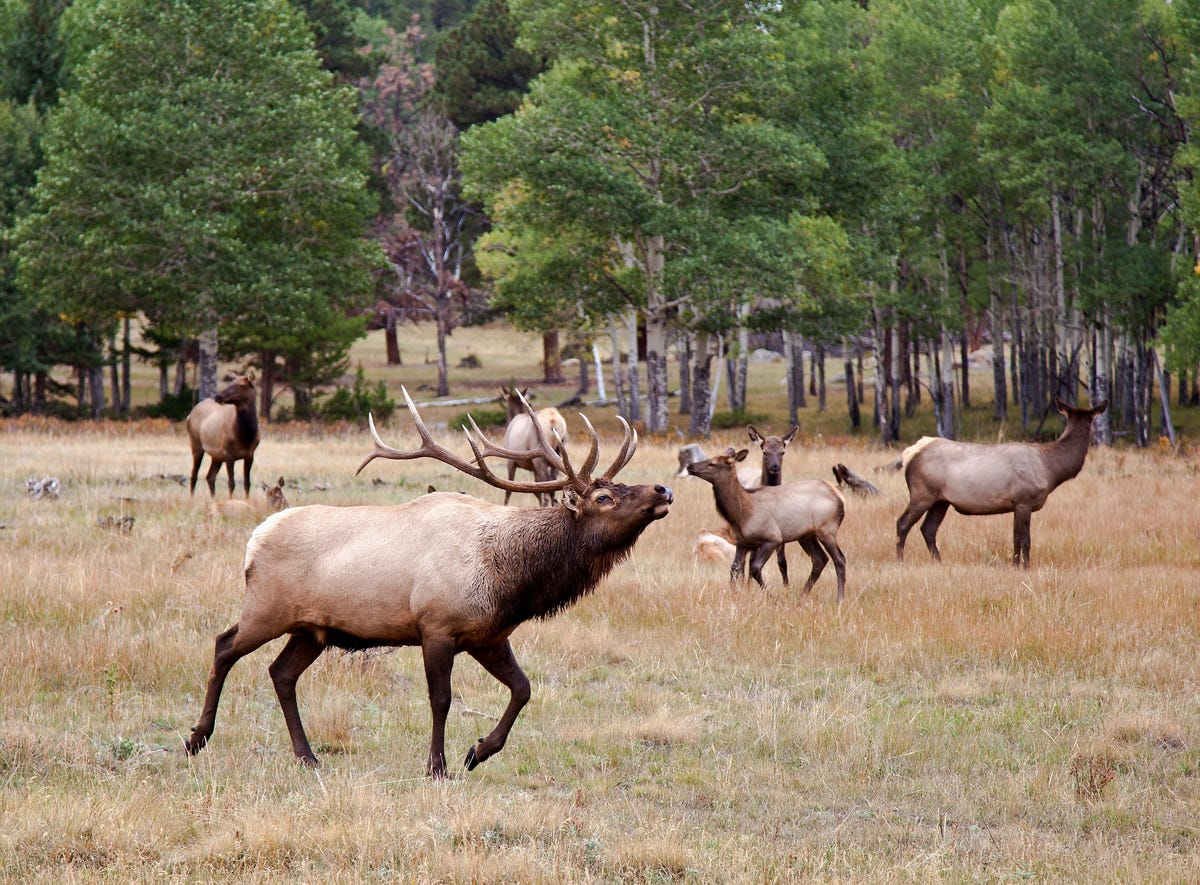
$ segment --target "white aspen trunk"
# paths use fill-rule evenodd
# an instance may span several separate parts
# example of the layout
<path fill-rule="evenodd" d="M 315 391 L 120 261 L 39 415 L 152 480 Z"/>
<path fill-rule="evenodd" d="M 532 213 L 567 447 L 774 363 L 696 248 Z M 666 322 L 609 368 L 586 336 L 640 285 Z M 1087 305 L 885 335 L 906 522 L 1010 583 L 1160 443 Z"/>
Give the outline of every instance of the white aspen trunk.
<path fill-rule="evenodd" d="M 943 436 L 952 439 L 958 438 L 959 422 L 955 405 L 954 381 L 955 377 L 953 364 L 954 354 L 954 341 L 948 330 L 943 326 L 941 334 L 943 350 L 942 383 L 942 410 L 944 429 Z"/>
<path fill-rule="evenodd" d="M 601 403 L 607 402 L 603 366 L 597 342 L 593 340 L 592 347 L 593 363 L 594 361 L 598 397 Z"/>

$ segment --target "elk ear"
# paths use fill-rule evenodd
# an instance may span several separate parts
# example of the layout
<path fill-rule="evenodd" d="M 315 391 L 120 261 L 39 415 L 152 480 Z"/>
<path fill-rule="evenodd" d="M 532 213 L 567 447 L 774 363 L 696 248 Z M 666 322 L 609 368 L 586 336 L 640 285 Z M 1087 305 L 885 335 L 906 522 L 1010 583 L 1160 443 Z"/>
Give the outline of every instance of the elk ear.
<path fill-rule="evenodd" d="M 785 446 L 789 444 L 800 429 L 798 425 L 793 425 L 792 427 L 786 435 L 781 438 Z"/>
<path fill-rule="evenodd" d="M 562 500 L 565 508 L 573 513 L 578 513 L 580 499 L 578 494 L 573 488 L 564 488 Z"/>
<path fill-rule="evenodd" d="M 749 438 L 752 443 L 759 444 L 763 443 L 763 438 L 752 424 L 747 424 L 747 430 Z"/>
<path fill-rule="evenodd" d="M 738 462 L 745 460 L 749 453 L 749 449 L 741 449 L 734 454 L 734 460 Z"/>
<path fill-rule="evenodd" d="M 255 381 L 255 374 L 252 368 L 247 373 L 245 377 L 248 382 L 253 385 Z"/>
<path fill-rule="evenodd" d="M 1103 400 L 1094 406 L 1091 410 L 1093 417 L 1097 416 L 1105 412 L 1109 405 L 1109 400 Z"/>

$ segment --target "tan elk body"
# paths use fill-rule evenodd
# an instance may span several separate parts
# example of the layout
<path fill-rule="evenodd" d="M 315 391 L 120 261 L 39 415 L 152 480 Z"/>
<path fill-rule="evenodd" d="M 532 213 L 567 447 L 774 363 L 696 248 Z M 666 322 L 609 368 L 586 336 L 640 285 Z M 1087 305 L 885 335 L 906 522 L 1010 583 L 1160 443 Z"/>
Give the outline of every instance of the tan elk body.
<path fill-rule="evenodd" d="M 838 582 L 837 599 L 843 599 L 845 580 L 845 557 L 837 542 L 837 534 L 845 515 L 845 502 L 841 494 L 828 482 L 816 479 L 792 481 L 778 485 L 747 490 L 738 482 L 736 465 L 747 456 L 748 450 L 728 450 L 725 454 L 689 464 L 688 471 L 712 484 L 718 513 L 732 526 L 736 539 L 736 549 L 731 570 L 731 582 L 740 579 L 746 552 L 751 551 L 749 574 L 759 585 L 763 585 L 761 567 L 781 545 L 791 541 L 799 542 L 812 561 L 812 570 L 803 589 L 804 594 L 809 592 L 831 558 L 834 564 Z"/>
<path fill-rule="evenodd" d="M 243 484 L 245 495 L 249 497 L 251 468 L 259 441 L 259 425 L 255 401 L 255 389 L 253 375 L 236 378 L 228 385 L 212 397 L 200 401 L 191 411 L 186 420 L 193 460 L 190 478 L 190 491 L 194 494 L 201 463 L 205 454 L 210 456 L 211 462 L 206 478 L 210 493 L 215 496 L 215 480 L 223 463 L 226 468 L 230 497 L 235 490 L 234 463 L 240 459 L 243 463 Z"/>
<path fill-rule="evenodd" d="M 547 508 L 512 508 L 456 493 L 431 493 L 401 505 L 337 507 L 315 505 L 292 508 L 269 517 L 253 532 L 246 549 L 244 604 L 237 624 L 218 636 L 203 710 L 184 748 L 197 754 L 212 735 L 222 686 L 233 663 L 272 639 L 289 633 L 289 640 L 269 668 L 296 757 L 309 764 L 317 763 L 301 723 L 295 691 L 298 678 L 328 646 L 354 650 L 380 646 L 420 645 L 424 662 L 433 724 L 426 770 L 430 776 L 445 777 L 444 727 L 451 702 L 451 673 L 455 655 L 466 651 L 510 691 L 510 699 L 497 725 L 465 755 L 468 770 L 501 750 L 518 715 L 531 696 L 529 682 L 514 658 L 508 637 L 523 621 L 551 616 L 590 591 L 630 550 L 648 524 L 667 515 L 673 496 L 670 487 L 620 484 L 613 480 L 636 451 L 636 437 L 624 421 L 625 443 L 604 476 L 590 477 L 598 459 L 598 441 L 593 428 L 590 452 L 577 475 L 565 452 L 540 435 L 540 452 L 565 476 L 551 483 L 514 483 L 500 479 L 487 468 L 481 447 L 498 456 L 534 454 L 496 449 L 469 431 L 467 435 L 476 463 L 467 462 L 435 443 L 405 390 L 403 394 L 422 438 L 422 447 L 406 452 L 385 445 L 370 423 L 375 448 L 359 469 L 377 457 L 401 460 L 428 456 L 499 488 L 520 492 L 563 491 L 563 502 Z"/>
<path fill-rule="evenodd" d="M 920 531 L 933 558 L 941 560 L 935 537 L 950 506 L 964 515 L 989 515 L 1013 513 L 1013 564 L 1029 565 L 1031 514 L 1041 509 L 1052 491 L 1081 472 L 1090 444 L 1092 419 L 1107 409 L 1107 401 L 1089 409 L 1073 408 L 1056 399 L 1057 408 L 1067 419 L 1066 427 L 1058 439 L 1050 443 L 977 444 L 924 436 L 902 453 L 902 464 L 910 496 L 908 505 L 897 521 L 897 555 L 902 560 L 906 538 L 913 525 L 924 516 Z"/>

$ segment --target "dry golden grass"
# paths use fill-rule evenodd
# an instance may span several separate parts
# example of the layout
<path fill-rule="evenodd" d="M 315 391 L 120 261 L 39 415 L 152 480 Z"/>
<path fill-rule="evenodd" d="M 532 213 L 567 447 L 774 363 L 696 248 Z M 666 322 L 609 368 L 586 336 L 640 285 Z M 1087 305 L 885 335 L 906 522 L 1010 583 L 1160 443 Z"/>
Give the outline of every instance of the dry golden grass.
<path fill-rule="evenodd" d="M 839 460 L 884 489 L 884 498 L 850 498 L 841 538 L 848 558 L 847 601 L 837 607 L 831 569 L 807 599 L 782 587 L 771 563 L 766 590 L 729 586 L 726 567 L 691 560 L 694 535 L 719 524 L 708 485 L 674 477 L 675 442 L 645 441 L 623 479 L 672 483 L 677 503 L 594 594 L 557 618 L 520 627 L 513 642 L 535 691 L 504 752 L 478 769 L 435 784 L 421 777 L 430 728 L 424 680 L 416 650 L 326 656 L 301 680 L 301 708 L 323 767 L 315 773 L 295 765 L 266 669 L 277 643 L 233 669 L 209 749 L 189 759 L 181 742 L 197 716 L 215 635 L 237 619 L 247 521 L 220 519 L 173 478 L 188 467 L 186 436 L 172 425 L 101 426 L 12 421 L 0 426 L 0 641 L 0 879 L 15 881 L 828 882 L 1012 881 L 1200 881 L 1200 675 L 1200 512 L 1195 461 L 1158 452 L 1093 451 L 1080 477 L 1055 492 L 1033 523 L 1032 569 L 1012 569 L 1010 519 L 948 516 L 940 537 L 944 563 L 933 564 L 915 532 L 904 564 L 894 561 L 894 522 L 905 501 L 901 475 L 875 470 L 895 457 L 866 443 L 806 441 L 788 450 L 787 475 L 827 477 Z M 369 441 L 359 429 L 313 434 L 267 427 L 254 472 L 259 480 L 286 477 L 291 504 L 405 501 L 431 485 L 501 498 L 435 463 L 376 463 L 352 477 Z M 503 709 L 506 692 L 466 657 L 456 667 L 448 750 L 460 755 Z M 59 478 L 60 498 L 34 501 L 24 493 L 27 478 Z M 417 440 L 404 416 L 383 432 L 399 446 Z M 802 581 L 807 563 L 796 550 L 789 555 L 794 582 Z M 97 521 L 132 515 L 131 531 Z M 710 446 L 741 443 L 731 432 Z"/>

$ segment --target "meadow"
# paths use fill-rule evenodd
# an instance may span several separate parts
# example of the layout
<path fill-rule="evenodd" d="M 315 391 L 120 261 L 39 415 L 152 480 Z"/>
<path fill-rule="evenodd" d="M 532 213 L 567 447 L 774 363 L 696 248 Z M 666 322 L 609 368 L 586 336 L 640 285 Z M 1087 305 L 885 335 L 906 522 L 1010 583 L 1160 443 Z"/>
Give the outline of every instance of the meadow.
<path fill-rule="evenodd" d="M 902 475 L 883 468 L 897 453 L 835 429 L 835 419 L 806 413 L 784 465 L 787 477 L 827 477 L 839 461 L 884 490 L 882 497 L 850 497 L 840 540 L 848 558 L 847 597 L 838 607 L 832 568 L 802 597 L 806 560 L 791 550 L 792 589 L 768 563 L 766 589 L 729 585 L 727 566 L 692 557 L 695 534 L 719 525 L 709 485 L 675 474 L 677 438 L 644 439 L 622 480 L 672 484 L 676 503 L 594 593 L 554 619 L 520 626 L 512 643 L 534 691 L 503 752 L 467 774 L 461 757 L 503 710 L 508 692 L 466 656 L 458 658 L 447 740 L 452 776 L 441 783 L 423 778 L 430 718 L 419 651 L 327 652 L 299 682 L 300 710 L 323 767 L 311 771 L 296 764 L 267 671 L 281 639 L 234 667 L 208 749 L 188 758 L 181 745 L 198 714 L 216 635 L 237 620 L 245 543 L 255 519 L 215 516 L 202 485 L 193 499 L 179 480 L 190 464 L 185 431 L 167 422 L 78 424 L 18 418 L 0 424 L 0 873 L 3 881 L 404 882 L 1190 882 L 1200 880 L 1200 519 L 1196 459 L 1186 450 L 1093 449 L 1080 476 L 1057 490 L 1033 520 L 1032 569 L 1011 567 L 1011 518 L 947 516 L 939 538 L 944 562 L 933 563 L 914 532 L 903 564 L 894 557 L 895 520 L 906 502 Z M 500 501 L 502 494 L 435 462 L 376 462 L 352 476 L 371 443 L 360 427 L 266 426 L 255 466 L 255 485 L 283 476 L 291 505 L 403 502 L 434 486 Z M 484 352 L 478 376 L 451 370 L 456 394 L 537 378 L 536 357 L 511 344 Z M 387 371 L 374 341 L 358 356 L 371 375 L 418 389 L 433 368 L 420 360 Z M 400 411 L 380 432 L 396 446 L 416 445 L 411 419 Z M 755 368 L 755 408 L 770 413 L 778 380 Z M 605 457 L 617 443 L 610 410 L 595 409 Z M 58 478 L 58 497 L 30 497 L 28 479 Z M 705 447 L 745 444 L 744 430 L 726 430 Z M 571 412 L 572 451 L 582 451 L 582 424 Z M 431 425 L 447 421 L 451 410 L 426 410 Z"/>

